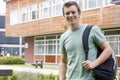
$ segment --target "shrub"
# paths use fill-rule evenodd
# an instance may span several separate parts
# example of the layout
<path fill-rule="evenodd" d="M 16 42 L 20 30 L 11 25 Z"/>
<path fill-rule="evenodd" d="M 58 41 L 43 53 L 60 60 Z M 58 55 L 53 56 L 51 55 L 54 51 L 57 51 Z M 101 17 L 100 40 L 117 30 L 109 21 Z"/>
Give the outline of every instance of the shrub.
<path fill-rule="evenodd" d="M 34 73 L 22 72 L 23 73 L 19 73 L 17 79 L 18 80 L 58 80 L 58 76 L 57 75 L 49 74 L 44 75 L 46 74 Z"/>
<path fill-rule="evenodd" d="M 119 72 L 118 70 L 117 75 L 119 79 L 120 80 L 120 70 Z"/>
<path fill-rule="evenodd" d="M 58 77 L 58 75 L 48 74 L 47 75 L 38 73 L 22 72 L 13 72 L 13 75 L 11 76 L 6 77 L 8 76 L 3 76 L 1 77 L 0 75 L 0 80 L 59 80 Z"/>
<path fill-rule="evenodd" d="M 12 76 L 10 76 L 9 80 L 17 80 L 17 76 L 18 76 L 17 72 L 13 72 Z"/>
<path fill-rule="evenodd" d="M 5 57 L 0 57 L 0 64 L 24 64 L 25 63 L 24 59 L 23 59 L 18 56 L 3 56 Z"/>
<path fill-rule="evenodd" d="M 0 80 L 9 80 L 7 76 L 2 76 L 1 75 Z"/>

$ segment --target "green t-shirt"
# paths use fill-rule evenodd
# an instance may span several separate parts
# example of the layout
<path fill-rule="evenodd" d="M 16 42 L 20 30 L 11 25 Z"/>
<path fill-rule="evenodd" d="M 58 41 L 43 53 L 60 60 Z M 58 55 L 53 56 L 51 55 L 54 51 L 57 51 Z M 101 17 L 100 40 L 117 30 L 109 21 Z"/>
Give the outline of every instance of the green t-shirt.
<path fill-rule="evenodd" d="M 85 53 L 83 48 L 82 37 L 84 31 L 87 25 L 88 24 L 84 24 L 82 25 L 78 28 L 74 30 L 68 29 L 70 30 L 68 30 L 64 33 L 61 35 L 60 40 L 60 52 L 63 53 L 63 52 L 67 54 L 67 65 L 66 80 L 95 80 L 93 76 L 92 70 L 87 70 L 83 67 L 82 63 L 85 59 Z M 99 27 L 95 26 L 93 26 L 89 35 L 89 39 L 88 41 L 89 47 L 88 60 L 92 61 L 96 59 L 97 51 L 96 46 L 95 48 L 95 44 L 98 44 L 99 45 L 105 41 L 106 41 L 106 40 Z"/>

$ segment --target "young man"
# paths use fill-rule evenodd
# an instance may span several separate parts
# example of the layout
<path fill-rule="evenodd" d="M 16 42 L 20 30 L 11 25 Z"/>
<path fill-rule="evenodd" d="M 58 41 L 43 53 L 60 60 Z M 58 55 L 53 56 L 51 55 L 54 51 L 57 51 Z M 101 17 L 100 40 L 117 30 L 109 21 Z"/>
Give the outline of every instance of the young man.
<path fill-rule="evenodd" d="M 82 35 L 87 25 L 88 24 L 84 24 L 80 23 L 80 17 L 81 11 L 79 7 L 76 2 L 70 1 L 65 3 L 64 2 L 63 9 L 63 15 L 69 25 L 69 29 L 64 33 L 61 35 L 60 42 L 60 51 L 61 56 L 60 61 L 59 76 L 59 80 L 64 80 L 66 77 L 66 80 L 95 80 L 91 69 L 95 68 L 97 66 L 103 62 L 107 59 L 108 59 L 111 54 L 112 54 L 112 50 L 110 46 L 107 42 L 104 36 L 99 28 L 100 27 L 94 26 L 93 27 L 90 33 L 89 38 L 89 47 L 88 60 L 85 61 L 85 53 L 83 47 L 82 39 Z M 103 51 L 100 56 L 96 59 L 97 51 L 96 47 L 95 46 L 96 44 L 100 46 Z"/>

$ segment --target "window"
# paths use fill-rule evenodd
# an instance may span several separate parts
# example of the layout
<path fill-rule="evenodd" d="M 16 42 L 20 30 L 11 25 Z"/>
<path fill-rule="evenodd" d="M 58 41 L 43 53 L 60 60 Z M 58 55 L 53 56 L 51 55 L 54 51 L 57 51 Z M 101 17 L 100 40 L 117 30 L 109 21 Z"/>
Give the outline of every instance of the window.
<path fill-rule="evenodd" d="M 120 34 L 120 30 L 107 30 L 109 31 L 104 31 L 104 34 L 107 35 L 119 35 Z"/>
<path fill-rule="evenodd" d="M 120 37 L 119 33 L 120 35 L 120 30 L 119 29 L 113 30 L 115 29 L 111 30 L 106 30 L 105 29 L 104 34 L 107 40 L 111 46 L 113 50 L 116 55 L 120 55 Z"/>
<path fill-rule="evenodd" d="M 104 6 L 109 5 L 111 5 L 111 0 L 103 0 L 104 4 L 103 2 Z"/>
<path fill-rule="evenodd" d="M 39 9 L 40 9 L 39 12 L 39 17 L 40 19 L 47 18 L 50 16 L 50 2 L 49 1 L 45 1 L 41 3 L 40 2 Z"/>
<path fill-rule="evenodd" d="M 80 0 L 65 0 L 68 1 L 73 1 L 77 2 L 78 5 L 80 5 Z"/>
<path fill-rule="evenodd" d="M 38 9 L 37 4 L 36 4 L 29 6 L 28 10 L 29 8 L 29 17 L 28 17 L 30 21 L 32 20 L 36 20 L 37 18 L 37 11 Z"/>
<path fill-rule="evenodd" d="M 15 11 L 11 11 L 10 14 L 10 25 L 18 24 L 18 10 L 13 10 Z"/>
<path fill-rule="evenodd" d="M 86 9 L 91 9 L 95 8 L 100 7 L 101 3 L 100 5 L 101 1 L 102 0 L 83 0 L 83 7 L 84 11 Z"/>
<path fill-rule="evenodd" d="M 20 23 L 28 21 L 27 20 L 27 8 L 21 8 L 19 11 L 19 21 Z"/>
<path fill-rule="evenodd" d="M 35 52 L 33 53 L 38 54 L 58 54 L 59 52 L 59 35 L 55 35 L 51 36 L 37 37 L 35 39 Z"/>
<path fill-rule="evenodd" d="M 35 53 L 37 54 L 41 54 L 45 53 L 44 50 L 44 41 L 40 40 L 41 41 L 35 41 Z"/>
<path fill-rule="evenodd" d="M 111 46 L 113 50 L 116 55 L 120 55 L 120 36 L 115 35 L 117 36 L 108 35 L 110 36 L 106 36 L 107 41 L 108 41 Z"/>
<path fill-rule="evenodd" d="M 62 7 L 64 0 L 52 0 L 52 16 L 55 17 L 53 16 L 58 16 L 62 15 Z"/>
<path fill-rule="evenodd" d="M 47 44 L 46 47 L 46 53 L 48 54 L 52 54 L 56 53 L 56 40 L 47 40 L 46 43 Z"/>

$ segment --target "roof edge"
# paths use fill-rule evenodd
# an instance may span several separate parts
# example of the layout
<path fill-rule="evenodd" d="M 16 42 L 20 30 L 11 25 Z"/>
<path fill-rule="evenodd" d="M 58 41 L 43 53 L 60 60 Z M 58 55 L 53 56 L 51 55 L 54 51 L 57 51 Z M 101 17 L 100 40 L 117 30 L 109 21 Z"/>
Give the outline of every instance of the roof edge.
<path fill-rule="evenodd" d="M 119 28 L 120 30 L 120 23 L 116 23 L 118 24 L 114 24 L 104 25 L 99 26 L 102 27 L 100 28 L 104 30 L 105 29 L 118 29 Z"/>
<path fill-rule="evenodd" d="M 8 2 L 12 0 L 3 0 L 4 2 Z"/>

